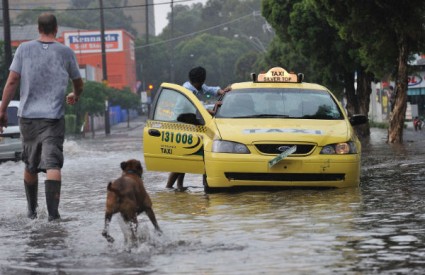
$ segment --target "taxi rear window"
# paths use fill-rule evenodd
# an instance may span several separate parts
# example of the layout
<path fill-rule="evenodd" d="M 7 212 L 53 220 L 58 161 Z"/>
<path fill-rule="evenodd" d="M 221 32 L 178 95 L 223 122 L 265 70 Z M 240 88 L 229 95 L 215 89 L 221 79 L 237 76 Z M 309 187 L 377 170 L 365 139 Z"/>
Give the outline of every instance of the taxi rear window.
<path fill-rule="evenodd" d="M 234 90 L 226 94 L 222 101 L 222 104 L 216 115 L 217 118 L 290 118 L 313 119 L 319 119 L 332 120 L 343 119 L 342 112 L 330 94 L 325 90 L 292 89 L 272 88 L 263 88 L 259 89 L 244 89 Z"/>

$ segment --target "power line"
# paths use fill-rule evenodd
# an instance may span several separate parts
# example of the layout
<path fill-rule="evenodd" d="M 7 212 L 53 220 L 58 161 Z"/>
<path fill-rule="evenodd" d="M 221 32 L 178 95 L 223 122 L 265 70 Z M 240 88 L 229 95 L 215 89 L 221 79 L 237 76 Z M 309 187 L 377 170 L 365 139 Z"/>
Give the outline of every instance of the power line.
<path fill-rule="evenodd" d="M 200 30 L 186 34 L 176 37 L 169 39 L 156 42 L 139 46 L 133 48 L 135 49 L 144 48 L 158 45 L 171 42 L 177 40 L 192 36 L 200 33 L 215 29 L 241 20 L 247 17 L 255 15 L 255 11 L 252 13 L 250 13 L 242 16 L 223 23 L 216 25 Z M 87 56 L 93 56 L 100 55 L 100 53 L 92 53 L 90 54 L 85 55 Z M 124 49 L 123 51 L 128 51 L 132 50 L 129 47 L 128 49 Z"/>
<path fill-rule="evenodd" d="M 58 11 L 71 11 L 92 10 L 97 10 L 101 9 L 99 7 L 87 8 L 60 8 L 62 9 L 56 8 L 42 8 L 44 7 L 36 8 L 9 8 L 10 11 L 32 11 L 36 10 L 37 11 L 49 11 L 53 10 Z M 103 7 L 104 11 L 106 9 L 117 9 L 134 8 L 141 7 L 154 6 L 171 4 L 173 2 L 164 2 L 162 3 L 158 3 L 134 5 L 121 6 Z M 195 0 L 175 0 L 174 3 L 178 3 L 191 2 Z M 47 2 L 46 5 L 50 5 Z M 1 11 L 4 8 L 0 8 Z"/>
<path fill-rule="evenodd" d="M 235 22 L 247 17 L 253 15 L 253 13 L 250 13 L 240 17 L 223 23 L 204 29 L 190 33 L 186 34 L 180 36 L 165 40 L 156 42 L 150 44 L 142 45 L 134 48 L 143 48 L 157 45 L 170 42 L 188 37 L 204 32 L 218 28 Z"/>

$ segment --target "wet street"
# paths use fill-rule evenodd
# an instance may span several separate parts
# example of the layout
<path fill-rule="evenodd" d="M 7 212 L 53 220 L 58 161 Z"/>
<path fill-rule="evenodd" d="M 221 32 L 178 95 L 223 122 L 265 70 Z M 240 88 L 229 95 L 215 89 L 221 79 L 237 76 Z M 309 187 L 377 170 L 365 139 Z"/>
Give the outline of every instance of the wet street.
<path fill-rule="evenodd" d="M 108 244 L 102 235 L 107 183 L 120 175 L 120 162 L 132 158 L 143 160 L 141 135 L 143 127 L 142 118 L 130 123 L 130 128 L 120 125 L 112 128 L 110 137 L 100 133 L 94 138 L 67 140 L 65 146 L 65 161 L 60 208 L 61 222 L 48 222 L 44 192 L 44 174 L 40 176 L 38 220 L 26 219 L 26 203 L 23 185 L 23 164 L 11 162 L 0 163 L 0 274 L 240 274 L 425 274 L 425 132 L 415 132 L 411 129 L 405 130 L 404 145 L 398 146 L 385 144 L 386 130 L 372 129 L 371 139 L 364 142 L 363 151 L 361 187 L 353 189 L 295 189 L 209 194 L 204 194 L 201 175 L 186 175 L 185 184 L 189 188 L 184 192 L 165 189 L 167 174 L 145 171 L 144 182 L 154 204 L 154 211 L 164 234 L 158 235 L 144 213 L 140 215 L 139 235 L 141 242 L 137 248 L 130 248 L 124 244 L 117 215 L 112 218 L 111 234 L 116 240 L 114 244 Z"/>

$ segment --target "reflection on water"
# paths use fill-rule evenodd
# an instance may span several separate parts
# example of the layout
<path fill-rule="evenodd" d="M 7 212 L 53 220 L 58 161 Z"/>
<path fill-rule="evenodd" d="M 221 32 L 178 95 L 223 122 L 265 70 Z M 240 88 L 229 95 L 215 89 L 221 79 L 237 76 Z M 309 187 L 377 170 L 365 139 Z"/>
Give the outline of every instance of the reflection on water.
<path fill-rule="evenodd" d="M 140 215 L 139 237 L 142 243 L 136 248 L 125 247 L 116 216 L 112 219 L 111 233 L 116 239 L 115 244 L 108 244 L 100 234 L 103 227 L 104 209 L 107 182 L 120 175 L 119 163 L 130 158 L 143 159 L 138 135 L 121 136 L 95 140 L 68 141 L 65 147 L 66 159 L 63 175 L 64 181 L 60 209 L 63 220 L 57 223 L 47 223 L 44 192 L 42 183 L 39 192 L 39 218 L 33 221 L 26 218 L 26 204 L 22 181 L 23 164 L 9 162 L 0 164 L 1 191 L 0 196 L 0 239 L 2 246 L 0 253 L 0 274 L 331 274 L 382 274 L 420 274 L 425 272 L 425 215 L 424 200 L 425 146 L 420 146 L 419 141 L 408 138 L 404 146 L 385 145 L 386 132 L 374 129 L 371 140 L 364 142 L 361 186 L 357 188 L 339 189 L 285 189 L 269 191 L 251 191 L 211 194 L 204 194 L 201 175 L 185 175 L 185 185 L 189 187 L 185 192 L 165 189 L 167 174 L 146 171 L 144 175 L 145 185 L 151 196 L 158 221 L 164 233 L 158 236 L 144 214 Z"/>

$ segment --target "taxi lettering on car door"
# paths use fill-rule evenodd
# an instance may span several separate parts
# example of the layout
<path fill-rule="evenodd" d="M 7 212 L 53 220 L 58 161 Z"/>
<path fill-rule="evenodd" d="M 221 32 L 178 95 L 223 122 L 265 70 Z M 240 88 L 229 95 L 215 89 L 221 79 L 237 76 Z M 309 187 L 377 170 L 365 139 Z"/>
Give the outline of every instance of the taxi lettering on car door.
<path fill-rule="evenodd" d="M 200 101 L 189 91 L 179 85 L 163 83 L 157 94 L 153 103 L 152 109 L 145 127 L 143 139 L 145 163 L 148 170 L 178 172 L 193 173 L 204 174 L 203 140 L 206 130 L 205 123 L 212 118 L 205 109 Z"/>

